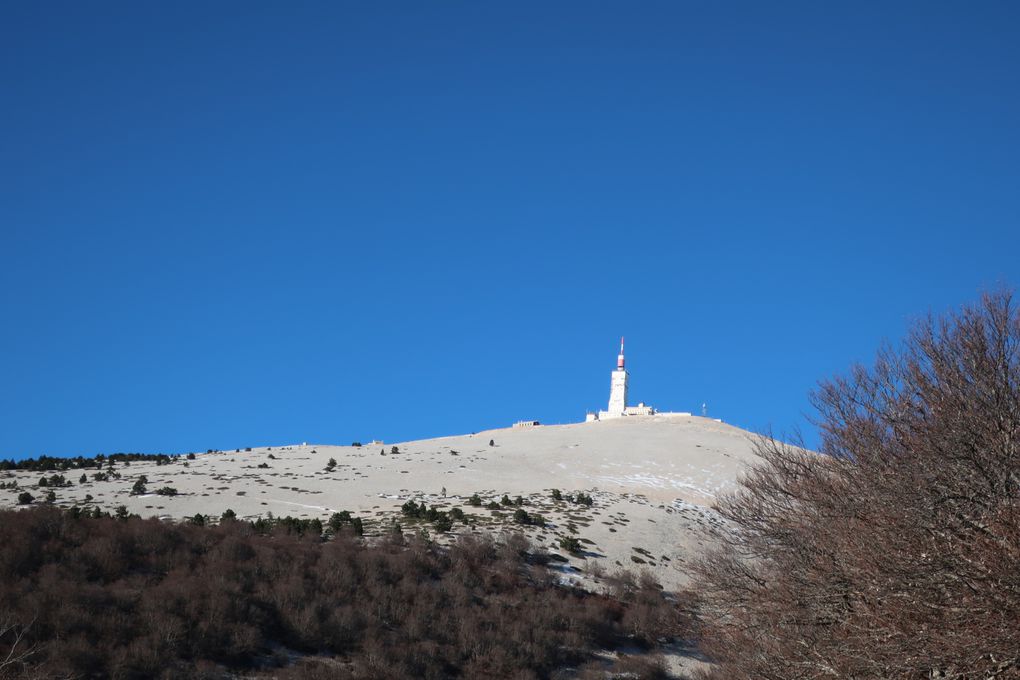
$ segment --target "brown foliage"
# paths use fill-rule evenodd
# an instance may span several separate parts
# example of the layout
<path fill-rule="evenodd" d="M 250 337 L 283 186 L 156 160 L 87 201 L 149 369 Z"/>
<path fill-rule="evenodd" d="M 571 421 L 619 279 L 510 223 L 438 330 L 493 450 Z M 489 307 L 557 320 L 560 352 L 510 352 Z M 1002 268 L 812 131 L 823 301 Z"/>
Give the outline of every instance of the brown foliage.
<path fill-rule="evenodd" d="M 583 664 L 594 650 L 651 641 L 650 625 L 669 620 L 672 607 L 653 585 L 638 587 L 623 601 L 557 585 L 525 540 L 515 535 L 498 544 L 489 539 L 467 538 L 448 551 L 416 540 L 368 544 L 344 533 L 327 542 L 285 531 L 261 533 L 249 523 L 230 520 L 214 527 L 154 520 L 81 517 L 49 506 L 20 512 L 0 512 L 0 665 L 1 677 L 223 677 L 223 670 L 280 677 L 411 678 L 484 677 L 548 678 L 555 669 Z"/>
<path fill-rule="evenodd" d="M 822 383 L 814 396 L 822 437 L 821 456 L 763 438 L 757 443 L 762 462 L 743 480 L 741 492 L 722 503 L 719 509 L 741 529 L 728 547 L 701 563 L 699 581 L 705 613 L 705 648 L 719 663 L 711 678 L 1020 678 L 1020 319 L 1009 294 L 986 295 L 981 303 L 941 319 L 930 318 L 916 326 L 900 350 L 884 349 L 871 369 L 855 367 L 849 375 Z"/>

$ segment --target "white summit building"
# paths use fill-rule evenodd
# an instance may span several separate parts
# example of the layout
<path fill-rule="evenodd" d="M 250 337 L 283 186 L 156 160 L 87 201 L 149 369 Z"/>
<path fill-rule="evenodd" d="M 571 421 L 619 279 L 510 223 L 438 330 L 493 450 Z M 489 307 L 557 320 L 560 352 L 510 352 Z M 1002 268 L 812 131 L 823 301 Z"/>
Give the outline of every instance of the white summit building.
<path fill-rule="evenodd" d="M 646 415 L 655 415 L 655 409 L 640 402 L 637 406 L 627 406 L 628 384 L 628 374 L 625 369 L 624 340 L 621 337 L 620 351 L 617 362 L 617 368 L 611 373 L 611 385 L 609 401 L 607 410 L 586 414 L 586 422 L 629 416 Z"/>

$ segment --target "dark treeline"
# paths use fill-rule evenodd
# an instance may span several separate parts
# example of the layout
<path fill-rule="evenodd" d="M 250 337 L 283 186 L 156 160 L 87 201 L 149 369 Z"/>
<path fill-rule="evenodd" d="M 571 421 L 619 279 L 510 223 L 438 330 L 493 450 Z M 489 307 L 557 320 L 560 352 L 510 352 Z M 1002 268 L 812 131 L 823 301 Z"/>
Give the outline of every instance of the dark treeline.
<path fill-rule="evenodd" d="M 37 458 L 28 458 L 17 461 L 10 459 L 0 460 L 0 471 L 16 470 L 39 471 L 64 471 L 72 469 L 98 468 L 115 463 L 123 464 L 138 461 L 153 461 L 159 464 L 167 464 L 174 462 L 181 457 L 177 454 L 113 453 L 114 454 L 98 454 L 93 457 L 63 457 L 41 456 Z"/>
<path fill-rule="evenodd" d="M 227 674 L 281 678 L 509 678 L 596 677 L 596 649 L 646 648 L 686 630 L 679 610 L 651 579 L 615 578 L 610 594 L 593 594 L 558 584 L 557 575 L 520 535 L 499 542 L 468 536 L 449 549 L 395 533 L 373 544 L 355 536 L 354 519 L 341 514 L 331 519 L 338 531 L 330 541 L 279 522 L 264 534 L 251 523 L 225 519 L 216 525 L 73 514 L 49 506 L 20 511 L 0 511 L 0 677 L 152 678 L 221 677 Z M 662 677 L 654 662 L 629 657 L 631 677 Z"/>
<path fill-rule="evenodd" d="M 697 587 L 703 595 L 704 646 L 718 664 L 706 677 L 720 680 L 856 678 L 1020 679 L 1020 315 L 1008 294 L 995 294 L 958 313 L 918 324 L 901 348 L 884 350 L 870 370 L 859 366 L 850 375 L 822 383 L 815 395 L 823 441 L 821 457 L 763 439 L 757 447 L 764 460 L 743 482 L 743 490 L 723 503 L 720 511 L 741 529 L 727 548 L 703 562 Z"/>
<path fill-rule="evenodd" d="M 255 534 L 264 535 L 285 533 L 327 540 L 346 530 L 356 536 L 364 536 L 364 524 L 362 518 L 353 516 L 349 511 L 334 512 L 325 525 L 319 518 L 300 518 L 289 516 L 275 516 L 270 512 L 253 520 L 238 519 L 233 509 L 227 509 L 220 517 L 219 522 L 245 523 Z M 65 510 L 72 519 L 93 519 L 114 518 L 122 520 L 132 519 L 140 519 L 139 515 L 129 513 L 125 505 L 117 506 L 112 513 L 104 510 L 98 505 L 91 506 L 73 506 Z M 197 513 L 183 521 L 199 526 L 206 526 L 215 521 L 211 516 Z M 399 532 L 401 527 L 395 524 L 394 529 Z"/>

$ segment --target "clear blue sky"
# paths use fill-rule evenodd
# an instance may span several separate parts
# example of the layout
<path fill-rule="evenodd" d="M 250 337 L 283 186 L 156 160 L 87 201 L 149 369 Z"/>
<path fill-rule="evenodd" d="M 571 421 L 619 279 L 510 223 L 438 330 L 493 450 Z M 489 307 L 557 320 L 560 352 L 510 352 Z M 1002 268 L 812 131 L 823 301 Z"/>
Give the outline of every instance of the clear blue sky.
<path fill-rule="evenodd" d="M 809 392 L 819 379 L 871 358 L 882 339 L 899 339 L 912 318 L 972 300 L 984 289 L 1020 283 L 1020 6 L 1014 3 L 667 2 L 276 2 L 7 2 L 0 11 L 0 457 L 201 450 L 298 442 L 396 441 L 500 427 L 522 418 L 568 423 L 605 404 L 619 336 L 627 335 L 632 401 L 709 414 L 749 429 L 805 427 Z"/>

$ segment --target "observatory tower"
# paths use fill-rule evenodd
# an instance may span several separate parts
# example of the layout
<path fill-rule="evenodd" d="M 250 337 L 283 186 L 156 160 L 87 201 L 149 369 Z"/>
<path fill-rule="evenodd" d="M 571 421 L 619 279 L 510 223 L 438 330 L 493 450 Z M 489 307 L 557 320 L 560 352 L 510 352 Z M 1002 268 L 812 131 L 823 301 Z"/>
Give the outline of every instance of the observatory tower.
<path fill-rule="evenodd" d="M 587 414 L 586 422 L 629 416 L 642 415 L 655 415 L 655 410 L 651 407 L 641 403 L 636 406 L 627 406 L 628 388 L 628 374 L 625 367 L 624 341 L 621 337 L 620 350 L 617 359 L 617 366 L 611 375 L 611 384 L 609 401 L 607 410 Z"/>
<path fill-rule="evenodd" d="M 624 342 L 624 338 L 621 336 L 620 350 L 617 361 L 617 369 L 611 373 L 611 388 L 607 411 L 606 412 L 609 417 L 618 417 L 624 415 L 627 405 L 627 389 L 628 375 L 625 369 Z"/>

